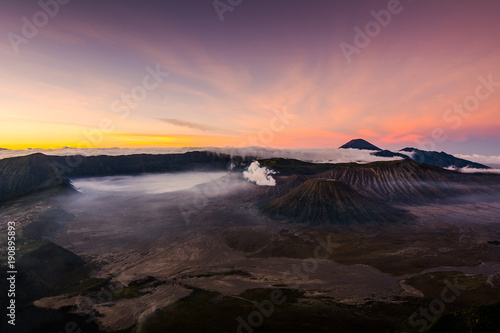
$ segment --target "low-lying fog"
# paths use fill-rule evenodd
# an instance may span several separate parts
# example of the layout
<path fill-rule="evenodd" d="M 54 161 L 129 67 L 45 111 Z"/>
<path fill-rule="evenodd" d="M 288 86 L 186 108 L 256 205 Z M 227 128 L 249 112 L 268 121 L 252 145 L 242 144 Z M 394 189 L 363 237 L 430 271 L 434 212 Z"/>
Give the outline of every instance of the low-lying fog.
<path fill-rule="evenodd" d="M 98 254 L 116 250 L 127 251 L 139 248 L 154 248 L 156 240 L 162 246 L 177 238 L 191 237 L 194 230 L 200 228 L 204 229 L 215 223 L 226 223 L 233 218 L 217 215 L 208 219 L 205 214 L 213 214 L 213 210 L 217 207 L 232 211 L 239 200 L 245 200 L 255 190 L 262 188 L 246 180 L 240 172 L 222 172 L 194 172 L 147 174 L 132 176 L 114 176 L 72 179 L 72 184 L 82 194 L 60 197 L 58 207 L 72 215 L 69 221 L 65 215 L 60 223 L 64 228 L 56 228 L 62 232 L 48 237 L 57 244 L 70 249 L 78 254 Z"/>
<path fill-rule="evenodd" d="M 72 179 L 71 181 L 74 187 L 80 192 L 87 194 L 98 192 L 131 192 L 151 194 L 156 194 L 186 190 L 198 185 L 214 181 L 221 178 L 228 173 L 225 172 L 185 172 L 181 173 L 146 174 L 133 176 L 109 176 L 103 177 L 81 178 Z"/>

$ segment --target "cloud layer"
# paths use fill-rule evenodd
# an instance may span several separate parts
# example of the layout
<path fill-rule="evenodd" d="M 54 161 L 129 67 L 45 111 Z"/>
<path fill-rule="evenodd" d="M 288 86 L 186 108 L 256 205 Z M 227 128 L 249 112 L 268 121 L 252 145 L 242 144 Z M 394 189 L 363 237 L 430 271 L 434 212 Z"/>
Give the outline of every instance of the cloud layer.
<path fill-rule="evenodd" d="M 90 156 L 103 155 L 117 156 L 121 155 L 142 154 L 160 154 L 183 153 L 191 151 L 208 151 L 235 156 L 243 156 L 256 157 L 260 159 L 269 158 L 286 158 L 297 159 L 310 162 L 323 163 L 347 163 L 352 162 L 365 163 L 377 161 L 395 160 L 401 158 L 389 158 L 372 156 L 370 151 L 365 150 L 349 149 L 278 149 L 262 147 L 241 147 L 243 148 L 229 147 L 220 148 L 212 147 L 183 147 L 179 148 L 112 148 L 82 149 L 70 148 L 46 150 L 44 149 L 19 150 L 0 150 L 0 159 L 10 157 L 23 156 L 35 153 L 43 153 L 47 155 L 67 156 L 76 155 Z"/>
<path fill-rule="evenodd" d="M 74 155 L 92 156 L 101 155 L 108 155 L 113 156 L 137 154 L 160 154 L 183 153 L 191 151 L 209 151 L 236 156 L 248 156 L 260 158 L 289 158 L 318 163 L 348 163 L 352 162 L 361 163 L 366 163 L 380 161 L 396 160 L 401 158 L 396 157 L 392 158 L 379 157 L 371 155 L 372 151 L 352 149 L 309 149 L 305 148 L 301 149 L 278 149 L 262 147 L 245 147 L 241 148 L 229 147 L 220 148 L 212 147 L 183 147 L 179 148 L 111 148 L 81 149 L 69 148 L 48 150 L 44 149 L 18 150 L 0 150 L 0 159 L 5 158 L 19 156 L 23 156 L 35 153 L 43 153 L 47 155 L 67 156 Z M 471 155 L 455 154 L 454 156 L 490 166 L 494 168 L 500 168 L 500 156 Z"/>
<path fill-rule="evenodd" d="M 480 169 L 465 167 L 466 168 L 462 168 L 458 169 L 459 172 L 466 173 L 492 173 L 496 174 L 500 173 L 500 168 L 484 169 Z M 449 167 L 445 169 L 456 171 L 457 169 L 453 167 Z"/>

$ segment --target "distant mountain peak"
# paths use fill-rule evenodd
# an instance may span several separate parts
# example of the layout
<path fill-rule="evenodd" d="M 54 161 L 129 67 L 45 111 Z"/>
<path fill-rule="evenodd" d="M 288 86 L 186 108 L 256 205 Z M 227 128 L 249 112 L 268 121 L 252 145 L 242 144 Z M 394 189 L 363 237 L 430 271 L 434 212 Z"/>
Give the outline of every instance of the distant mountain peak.
<path fill-rule="evenodd" d="M 350 149 L 371 150 L 380 151 L 383 150 L 374 145 L 363 139 L 354 139 L 339 147 L 341 149 Z"/>

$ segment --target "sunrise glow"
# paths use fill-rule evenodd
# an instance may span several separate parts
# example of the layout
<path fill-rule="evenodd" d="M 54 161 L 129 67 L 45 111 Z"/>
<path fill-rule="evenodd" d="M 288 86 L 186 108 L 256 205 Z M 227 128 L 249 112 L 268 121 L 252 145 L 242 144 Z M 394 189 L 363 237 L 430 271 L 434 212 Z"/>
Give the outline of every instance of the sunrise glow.
<path fill-rule="evenodd" d="M 245 2 L 232 12 L 226 12 L 222 23 L 210 1 L 186 4 L 178 2 L 152 6 L 145 3 L 139 12 L 121 4 L 79 3 L 75 1 L 60 6 L 58 13 L 31 38 L 16 43 L 12 36 L 23 36 L 23 17 L 30 19 L 41 9 L 36 3 L 3 2 L 0 48 L 1 73 L 0 78 L 0 147 L 11 149 L 73 147 L 236 146 L 252 141 L 255 145 L 281 148 L 298 147 L 337 147 L 352 137 L 362 137 L 391 149 L 407 146 L 425 146 L 430 140 L 436 150 L 459 152 L 459 147 L 479 146 L 481 153 L 498 153 L 500 89 L 499 3 L 495 1 L 477 3 L 469 1 L 441 2 L 401 1 L 386 27 L 380 26 L 368 43 L 351 54 L 344 54 L 342 43 L 355 46 L 356 26 L 363 31 L 368 23 L 375 20 L 374 14 L 387 9 L 387 1 L 366 1 L 362 3 L 320 2 L 306 6 L 284 1 L 264 2 Z M 274 116 L 284 110 L 295 117 L 269 126 Z M 469 98 L 478 92 L 484 96 L 476 106 Z M 471 102 L 460 109 L 453 106 Z M 476 88 L 488 81 L 490 86 Z M 442 140 L 434 139 L 436 130 Z"/>

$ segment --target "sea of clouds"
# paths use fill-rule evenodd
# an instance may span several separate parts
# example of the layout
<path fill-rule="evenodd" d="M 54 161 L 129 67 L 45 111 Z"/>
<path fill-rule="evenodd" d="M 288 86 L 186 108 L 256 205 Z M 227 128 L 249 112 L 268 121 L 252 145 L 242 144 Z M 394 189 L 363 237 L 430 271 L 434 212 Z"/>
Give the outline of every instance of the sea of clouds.
<path fill-rule="evenodd" d="M 226 147 L 181 147 L 170 148 L 106 148 L 84 149 L 72 148 L 50 149 L 8 150 L 0 150 L 0 159 L 5 158 L 19 156 L 23 156 L 35 153 L 42 153 L 48 155 L 66 156 L 73 155 L 93 156 L 98 155 L 108 155 L 113 156 L 139 154 L 165 154 L 182 153 L 194 151 L 209 151 L 236 156 L 252 156 L 260 159 L 277 157 L 298 159 L 303 161 L 319 163 L 347 163 L 351 162 L 364 163 L 379 161 L 395 160 L 402 159 L 398 157 L 388 158 L 375 156 L 371 155 L 372 151 L 365 150 L 329 148 L 321 149 L 304 148 L 288 149 L 280 149 L 265 147 L 246 147 L 242 148 Z M 490 166 L 494 169 L 488 172 L 500 172 L 495 170 L 500 169 L 500 156 L 473 155 L 455 154 L 454 156 Z M 484 172 L 484 170 L 464 168 L 461 172 Z"/>
<path fill-rule="evenodd" d="M 70 148 L 54 149 L 5 150 L 0 150 L 0 159 L 4 158 L 29 155 L 35 153 L 42 153 L 48 155 L 64 156 L 77 155 L 89 156 L 104 155 L 114 156 L 138 154 L 164 154 L 183 153 L 193 151 L 209 151 L 236 156 L 253 156 L 259 158 L 271 158 L 275 157 L 299 159 L 300 160 L 319 163 L 345 163 L 352 162 L 365 163 L 377 161 L 400 159 L 401 158 L 389 158 L 372 156 L 371 151 L 354 149 L 339 149 L 335 148 L 327 149 L 305 149 L 301 148 L 293 149 L 278 149 L 266 147 L 247 147 L 241 148 L 225 147 L 221 148 L 215 147 L 182 147 L 178 148 L 107 148 L 85 149 Z"/>

